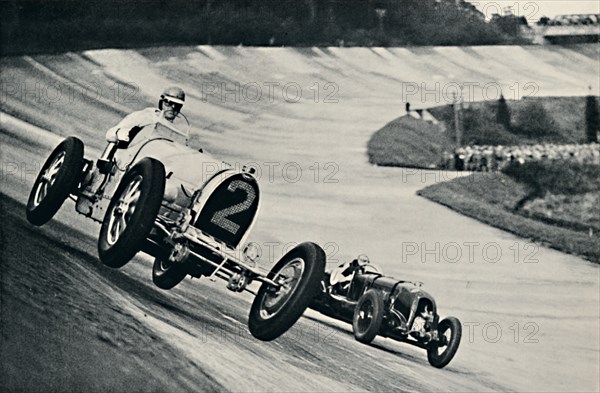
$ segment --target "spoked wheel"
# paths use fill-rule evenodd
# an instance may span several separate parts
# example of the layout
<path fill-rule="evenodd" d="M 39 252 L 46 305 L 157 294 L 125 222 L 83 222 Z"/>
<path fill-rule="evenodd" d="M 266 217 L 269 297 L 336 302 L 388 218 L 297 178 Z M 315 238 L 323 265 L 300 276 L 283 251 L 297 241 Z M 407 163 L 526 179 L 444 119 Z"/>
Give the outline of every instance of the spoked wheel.
<path fill-rule="evenodd" d="M 43 225 L 51 219 L 60 208 L 70 193 L 75 191 L 82 173 L 84 162 L 84 145 L 80 139 L 73 137 L 68 137 L 56 147 L 46 161 L 37 177 L 35 181 L 29 197 L 26 209 L 27 218 L 30 223 L 39 226 Z"/>
<path fill-rule="evenodd" d="M 380 330 L 383 318 L 383 307 L 384 309 L 383 299 L 380 293 L 375 290 L 368 290 L 360 299 L 356 306 L 353 318 L 353 332 L 356 339 L 357 340 L 364 343 L 370 343 L 376 336 Z"/>
<path fill-rule="evenodd" d="M 251 308 L 248 322 L 250 331 L 253 336 L 264 341 L 270 341 L 285 333 L 300 317 L 319 289 L 320 280 L 323 276 L 325 264 L 325 253 L 317 244 L 307 242 L 299 245 L 283 256 L 267 276 L 281 286 L 275 288 L 268 284 L 263 284 L 260 288 Z"/>
<path fill-rule="evenodd" d="M 142 175 L 138 175 L 128 184 L 123 193 L 119 196 L 119 200 L 110 209 L 108 228 L 106 239 L 109 246 L 115 245 L 131 219 L 140 197 L 140 184 L 143 179 Z"/>
<path fill-rule="evenodd" d="M 462 327 L 460 321 L 454 317 L 449 317 L 439 322 L 438 327 L 438 333 L 439 341 L 432 342 L 428 350 L 428 360 L 431 365 L 438 368 L 443 368 L 453 359 L 458 349 L 460 343 L 462 332 Z"/>
<path fill-rule="evenodd" d="M 105 215 L 99 236 L 98 250 L 101 261 L 107 266 L 117 268 L 122 267 L 140 251 L 153 226 L 155 218 L 159 211 L 164 193 L 165 181 L 165 168 L 159 161 L 149 158 L 144 158 L 125 174 L 112 198 Z"/>

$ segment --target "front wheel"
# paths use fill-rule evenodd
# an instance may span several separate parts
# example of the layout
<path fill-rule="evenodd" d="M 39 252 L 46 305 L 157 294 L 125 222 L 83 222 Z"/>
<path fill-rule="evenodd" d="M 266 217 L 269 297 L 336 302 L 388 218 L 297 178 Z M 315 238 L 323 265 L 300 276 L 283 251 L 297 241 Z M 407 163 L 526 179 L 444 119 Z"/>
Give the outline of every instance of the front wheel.
<path fill-rule="evenodd" d="M 152 158 L 144 158 L 124 175 L 111 200 L 106 212 L 99 235 L 98 247 L 100 259 L 107 267 L 120 268 L 132 259 L 142 248 L 151 230 L 162 203 L 165 185 L 165 170 L 162 163 Z"/>
<path fill-rule="evenodd" d="M 273 340 L 287 331 L 300 317 L 319 289 L 320 281 L 323 276 L 326 258 L 323 249 L 314 243 L 306 242 L 297 246 L 282 257 L 268 275 L 270 279 L 280 284 L 276 289 L 265 282 L 260 288 L 252 304 L 248 323 L 250 332 L 255 338 L 265 341 Z"/>
<path fill-rule="evenodd" d="M 384 303 L 381 293 L 376 290 L 370 289 L 359 300 L 354 311 L 353 322 L 353 332 L 357 341 L 368 344 L 374 339 L 379 332 L 382 323 L 384 310 Z"/>
<path fill-rule="evenodd" d="M 55 148 L 44 164 L 35 181 L 29 197 L 26 209 L 26 215 L 29 222 L 34 225 L 40 226 L 46 223 L 55 215 L 71 192 L 75 192 L 83 170 L 84 160 L 84 146 L 82 141 L 75 137 L 68 137 Z"/>
<path fill-rule="evenodd" d="M 439 322 L 438 327 L 438 340 L 431 343 L 427 352 L 428 354 L 428 360 L 431 365 L 437 368 L 444 368 L 453 359 L 458 349 L 460 343 L 462 332 L 462 327 L 460 321 L 454 317 L 449 317 Z"/>

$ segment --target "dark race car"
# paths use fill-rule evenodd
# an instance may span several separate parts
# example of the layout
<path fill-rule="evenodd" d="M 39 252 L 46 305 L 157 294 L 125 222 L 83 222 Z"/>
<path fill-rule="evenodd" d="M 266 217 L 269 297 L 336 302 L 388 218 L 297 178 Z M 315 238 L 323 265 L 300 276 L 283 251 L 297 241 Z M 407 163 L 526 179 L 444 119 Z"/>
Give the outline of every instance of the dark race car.
<path fill-rule="evenodd" d="M 462 330 L 460 321 L 454 317 L 448 317 L 440 321 L 435 300 L 431 295 L 422 289 L 422 283 L 400 280 L 383 275 L 378 268 L 371 264 L 366 256 L 362 255 L 351 262 L 340 266 L 332 271 L 326 272 L 321 282 L 321 290 L 309 307 L 330 317 L 347 322 L 352 324 L 355 338 L 360 342 L 369 343 L 378 335 L 390 338 L 426 349 L 429 363 L 434 367 L 443 368 L 450 362 L 457 352 L 460 343 Z"/>

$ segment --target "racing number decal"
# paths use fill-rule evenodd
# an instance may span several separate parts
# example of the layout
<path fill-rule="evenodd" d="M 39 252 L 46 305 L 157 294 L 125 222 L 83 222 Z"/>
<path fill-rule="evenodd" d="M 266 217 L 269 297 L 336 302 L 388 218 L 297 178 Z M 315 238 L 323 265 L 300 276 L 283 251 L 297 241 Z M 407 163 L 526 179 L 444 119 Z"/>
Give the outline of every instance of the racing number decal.
<path fill-rule="evenodd" d="M 256 197 L 255 191 L 251 185 L 246 182 L 239 180 L 233 180 L 226 189 L 232 193 L 239 189 L 246 191 L 246 199 L 242 202 L 221 210 L 215 212 L 211 219 L 211 222 L 235 235 L 241 226 L 227 218 L 228 217 L 244 211 L 249 208 Z"/>

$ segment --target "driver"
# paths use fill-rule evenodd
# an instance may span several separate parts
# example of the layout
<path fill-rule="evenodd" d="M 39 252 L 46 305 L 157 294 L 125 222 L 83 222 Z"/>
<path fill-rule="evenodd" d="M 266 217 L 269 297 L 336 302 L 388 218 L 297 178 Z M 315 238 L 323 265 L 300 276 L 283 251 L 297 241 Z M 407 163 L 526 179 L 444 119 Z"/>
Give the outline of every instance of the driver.
<path fill-rule="evenodd" d="M 106 141 L 116 143 L 121 142 L 128 143 L 144 127 L 155 123 L 162 118 L 172 123 L 182 109 L 185 99 L 185 92 L 179 87 L 173 86 L 165 89 L 161 95 L 158 104 L 158 109 L 152 108 L 151 107 L 131 113 L 124 118 L 115 126 L 109 129 L 106 134 Z"/>
<path fill-rule="evenodd" d="M 158 109 L 150 107 L 132 113 L 123 118 L 118 124 L 108 130 L 106 134 L 106 139 L 109 143 L 102 155 L 97 161 L 97 166 L 91 174 L 89 178 L 86 182 L 88 189 L 95 190 L 100 180 L 99 174 L 106 174 L 110 172 L 112 167 L 112 160 L 118 148 L 127 147 L 128 143 L 145 127 L 156 123 L 163 120 L 172 123 L 179 114 L 183 106 L 185 99 L 185 92 L 179 87 L 174 86 L 165 88 L 161 95 L 158 104 Z M 98 192 L 104 187 L 100 186 Z"/>
<path fill-rule="evenodd" d="M 369 258 L 365 255 L 361 254 L 354 260 L 348 263 L 341 264 L 338 268 L 338 273 L 331 276 L 337 282 L 332 282 L 332 293 L 336 293 L 340 295 L 347 295 L 350 288 L 351 281 L 356 273 L 361 274 L 365 272 L 366 267 L 370 262 Z"/>

